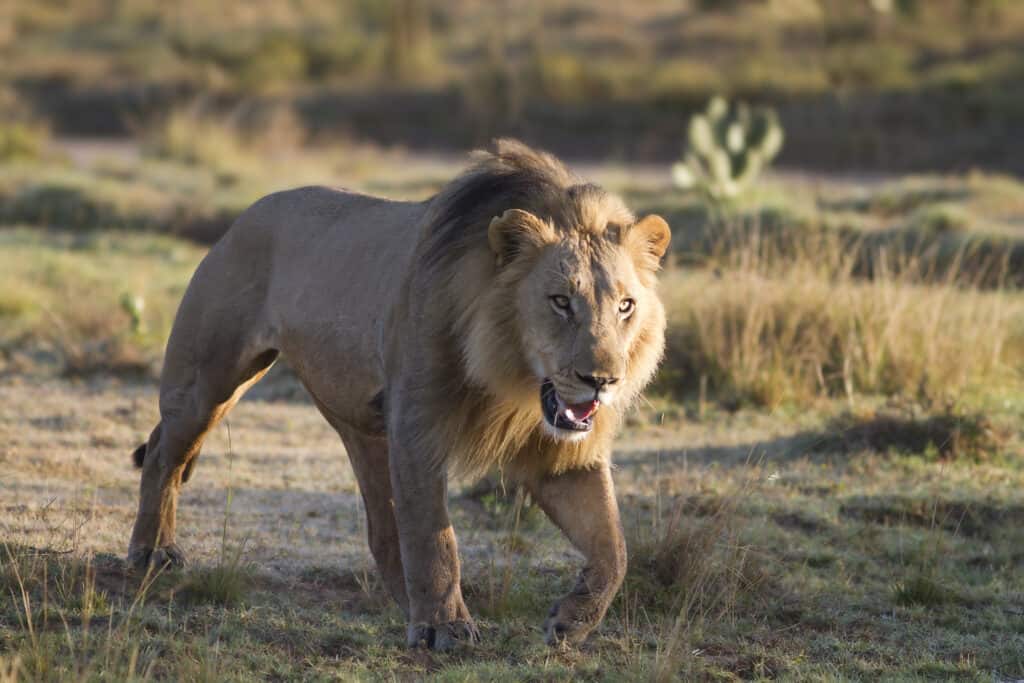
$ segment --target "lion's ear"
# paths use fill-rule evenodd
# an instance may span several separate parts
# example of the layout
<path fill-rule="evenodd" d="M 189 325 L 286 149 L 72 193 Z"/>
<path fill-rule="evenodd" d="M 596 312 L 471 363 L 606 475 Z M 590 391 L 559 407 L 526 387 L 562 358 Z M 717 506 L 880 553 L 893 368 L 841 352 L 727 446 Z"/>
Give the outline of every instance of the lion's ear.
<path fill-rule="evenodd" d="M 497 257 L 500 266 L 510 262 L 525 249 L 538 247 L 555 239 L 554 231 L 550 225 L 531 213 L 520 209 L 508 209 L 502 215 L 492 218 L 488 231 L 488 240 L 491 249 Z"/>
<path fill-rule="evenodd" d="M 658 215 L 652 214 L 643 218 L 630 227 L 627 233 L 626 240 L 634 252 L 639 262 L 656 271 L 671 241 L 671 231 L 666 221 Z"/>

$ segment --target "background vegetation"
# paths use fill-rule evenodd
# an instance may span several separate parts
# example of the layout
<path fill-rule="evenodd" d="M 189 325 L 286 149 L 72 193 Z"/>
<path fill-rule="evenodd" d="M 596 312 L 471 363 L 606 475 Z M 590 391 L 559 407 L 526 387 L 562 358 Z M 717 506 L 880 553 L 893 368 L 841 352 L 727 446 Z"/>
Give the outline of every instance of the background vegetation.
<path fill-rule="evenodd" d="M 1023 74 L 1024 5 L 1006 0 L 687 0 L 512 2 L 404 0 L 321 0 L 163 3 L 155 0 L 44 0 L 4 5 L 1 71 L 19 100 L 65 135 L 123 135 L 198 97 L 209 108 L 241 110 L 238 119 L 250 119 L 275 102 L 293 103 L 305 126 L 315 134 L 346 135 L 428 149 L 480 145 L 499 132 L 525 136 L 566 155 L 670 160 L 681 151 L 673 140 L 688 117 L 716 93 L 775 105 L 789 135 L 781 162 L 828 169 L 964 170 L 975 164 L 1020 172 L 1024 155 L 1015 130 L 1024 108 L 1018 84 Z"/>
<path fill-rule="evenodd" d="M 1024 4 L 994 0 L 772 0 L 514 3 L 428 0 L 158 3 L 147 0 L 44 0 L 0 5 L 0 468 L 0 680 L 436 678 L 442 680 L 1024 679 L 1024 467 L 1021 462 L 1024 342 L 1024 149 L 1017 131 L 1024 114 Z M 407 652 L 401 616 L 385 596 L 364 548 L 360 499 L 340 445 L 281 362 L 208 440 L 196 480 L 185 489 L 181 537 L 195 562 L 187 571 L 143 577 L 126 572 L 122 559 L 138 485 L 127 456 L 156 420 L 156 379 L 175 308 L 197 262 L 243 208 L 267 192 L 308 183 L 333 184 L 396 198 L 428 198 L 463 166 L 468 147 L 510 133 L 565 155 L 577 171 L 622 194 L 638 213 L 658 212 L 674 227 L 660 287 L 670 313 L 667 358 L 645 402 L 630 415 L 616 453 L 616 481 L 630 544 L 631 572 L 604 628 L 581 650 L 546 649 L 537 629 L 551 600 L 567 588 L 578 558 L 526 497 L 493 481 L 455 484 L 452 505 L 466 572 L 464 591 L 485 635 L 482 646 L 450 655 Z M 714 94 L 749 104 L 779 126 L 778 165 L 724 193 L 674 184 L 670 164 L 697 150 L 686 134 Z M 722 134 L 704 159 L 731 144 Z"/>

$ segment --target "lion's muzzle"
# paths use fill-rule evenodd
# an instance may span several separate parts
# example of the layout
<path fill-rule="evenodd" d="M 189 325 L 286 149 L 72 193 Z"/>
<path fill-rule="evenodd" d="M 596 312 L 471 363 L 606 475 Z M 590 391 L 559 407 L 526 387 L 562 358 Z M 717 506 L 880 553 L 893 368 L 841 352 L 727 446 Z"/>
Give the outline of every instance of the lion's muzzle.
<path fill-rule="evenodd" d="M 541 407 L 544 418 L 549 425 L 555 429 L 578 433 L 587 433 L 593 428 L 593 419 L 600 406 L 600 402 L 596 397 L 588 401 L 577 403 L 568 403 L 561 397 L 550 379 L 546 379 L 542 384 L 540 390 Z"/>

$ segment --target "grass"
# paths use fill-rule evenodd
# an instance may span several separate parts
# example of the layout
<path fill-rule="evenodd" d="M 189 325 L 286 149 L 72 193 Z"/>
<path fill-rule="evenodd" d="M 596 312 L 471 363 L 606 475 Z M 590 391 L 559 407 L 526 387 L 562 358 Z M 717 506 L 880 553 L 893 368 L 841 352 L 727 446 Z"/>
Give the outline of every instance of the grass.
<path fill-rule="evenodd" d="M 840 240 L 808 240 L 812 247 L 777 252 L 754 231 L 731 243 L 714 271 L 687 269 L 668 274 L 663 284 L 670 320 L 667 360 L 658 387 L 681 396 L 695 394 L 702 387 L 729 405 L 748 403 L 774 408 L 786 403 L 806 404 L 818 396 L 851 396 L 861 394 L 904 397 L 932 404 L 946 402 L 995 378 L 1006 381 L 1024 350 L 1019 324 L 1022 301 L 1013 294 L 957 286 L 953 275 L 944 283 L 921 282 L 911 267 L 896 275 L 881 267 L 869 280 L 855 274 L 856 251 L 851 255 Z"/>
<path fill-rule="evenodd" d="M 143 150 L 146 156 L 180 162 L 192 168 L 211 170 L 221 184 L 230 185 L 242 175 L 250 174 L 275 156 L 287 155 L 302 147 L 306 132 L 291 108 L 280 107 L 242 121 L 208 113 L 204 114 L 199 108 L 173 110 L 147 131 L 144 137 Z M 307 170 L 319 160 L 307 152 L 302 167 Z M 319 169 L 325 175 L 327 169 Z"/>
<path fill-rule="evenodd" d="M 34 161 L 43 157 L 48 136 L 46 130 L 40 126 L 18 121 L 10 122 L 0 121 L 0 161 L 7 163 L 21 161 Z"/>
<path fill-rule="evenodd" d="M 32 230 L 7 229 L 0 233 L 0 316 L 3 322 L 0 338 L 5 373 L 37 366 L 65 374 L 89 374 L 102 371 L 147 375 L 159 359 L 179 300 L 202 251 L 189 244 L 166 237 L 101 233 L 53 235 Z M 124 305 L 126 295 L 133 302 L 131 308 Z M 133 314 L 141 317 L 133 323 Z"/>
<path fill-rule="evenodd" d="M 928 607 L 935 607 L 949 602 L 952 598 L 950 590 L 926 573 L 913 574 L 905 581 L 896 582 L 893 587 L 893 598 L 895 603 L 904 607 L 909 607 L 917 605 Z"/>
<path fill-rule="evenodd" d="M 751 410 L 690 425 L 669 421 L 625 437 L 616 476 L 631 555 L 629 577 L 600 631 L 583 650 L 551 650 L 542 645 L 539 625 L 551 601 L 569 587 L 577 565 L 560 534 L 527 502 L 510 491 L 452 495 L 451 507 L 465 562 L 464 590 L 485 639 L 476 649 L 449 655 L 420 655 L 405 651 L 402 618 L 377 581 L 362 577 L 359 551 L 343 550 L 364 544 L 361 516 L 349 511 L 330 518 L 331 501 L 313 497 L 321 481 L 347 469 L 339 447 L 307 468 L 304 464 L 320 446 L 315 408 L 246 400 L 232 415 L 232 448 L 223 427 L 213 434 L 182 506 L 181 541 L 192 550 L 193 569 L 159 576 L 143 593 L 140 578 L 127 573 L 120 556 L 133 508 L 136 476 L 125 461 L 136 436 L 130 429 L 113 433 L 110 443 L 91 447 L 88 439 L 125 400 L 123 387 L 58 383 L 43 387 L 51 402 L 35 399 L 29 387 L 8 389 L 0 432 L 21 454 L 6 461 L 8 484 L 0 484 L 0 502 L 8 511 L 0 529 L 12 552 L 0 557 L 5 595 L 21 596 L 16 570 L 29 597 L 33 637 L 22 600 L 0 600 L 0 656 L 19 663 L 18 680 L 50 680 L 75 676 L 239 679 L 272 675 L 283 679 L 425 677 L 445 680 L 758 678 L 1021 677 L 1024 591 L 1019 572 L 1024 480 L 1015 442 L 1000 448 L 1007 456 L 984 461 L 927 459 L 901 449 L 829 445 L 809 450 L 798 441 L 783 449 L 724 445 L 724 432 L 763 445 L 802 426 L 780 414 L 761 425 Z M 79 423 L 62 438 L 89 461 L 122 459 L 91 476 L 99 485 L 102 514 L 77 512 L 60 491 L 82 482 L 50 452 L 53 437 L 38 416 L 73 408 Z M 235 490 L 227 533 L 255 538 L 239 556 L 244 575 L 223 570 L 225 525 L 223 486 Z M 803 423 L 828 432 L 830 416 L 845 409 L 844 401 L 803 416 Z M 58 497 L 39 527 L 42 501 L 31 489 L 31 481 L 46 481 Z M 290 478 L 283 483 L 279 461 L 267 457 L 301 441 L 313 450 L 289 454 Z M 48 550 L 30 544 L 56 537 L 48 526 L 79 528 L 78 535 Z M 339 539 L 306 547 L 323 520 Z M 677 445 L 635 458 L 628 452 L 654 440 Z M 354 492 L 330 498 L 345 511 Z M 35 463 L 48 461 L 56 467 L 43 475 Z M 148 388 L 141 404 L 156 401 Z"/>

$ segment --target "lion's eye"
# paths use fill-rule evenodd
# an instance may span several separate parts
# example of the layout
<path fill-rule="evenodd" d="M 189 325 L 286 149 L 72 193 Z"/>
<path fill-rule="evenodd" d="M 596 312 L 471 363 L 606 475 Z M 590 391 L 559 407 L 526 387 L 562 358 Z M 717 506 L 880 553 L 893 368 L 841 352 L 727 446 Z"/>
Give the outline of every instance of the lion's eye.
<path fill-rule="evenodd" d="M 571 314 L 571 304 L 569 298 L 563 295 L 555 295 L 548 298 L 556 311 L 563 315 Z"/>
<path fill-rule="evenodd" d="M 624 318 L 629 317 L 634 311 L 636 304 L 635 300 L 630 298 L 626 298 L 619 303 L 618 310 L 620 315 Z"/>

